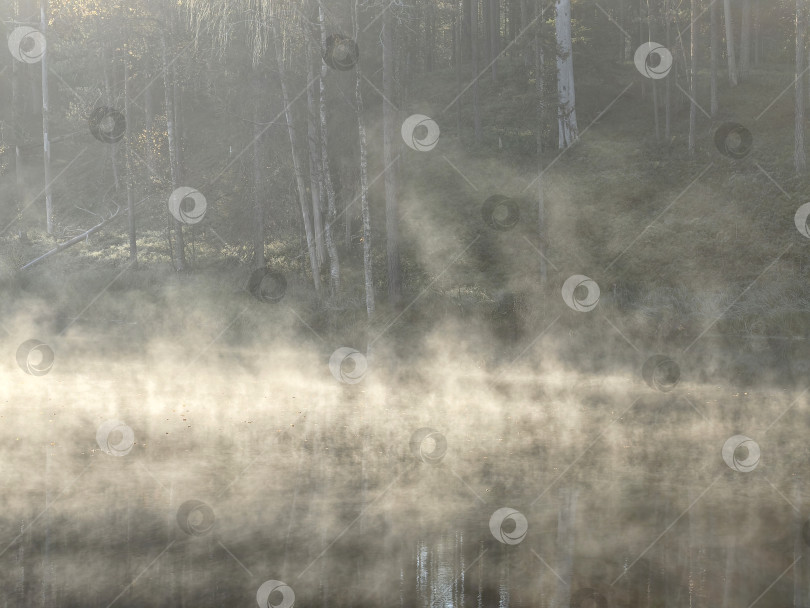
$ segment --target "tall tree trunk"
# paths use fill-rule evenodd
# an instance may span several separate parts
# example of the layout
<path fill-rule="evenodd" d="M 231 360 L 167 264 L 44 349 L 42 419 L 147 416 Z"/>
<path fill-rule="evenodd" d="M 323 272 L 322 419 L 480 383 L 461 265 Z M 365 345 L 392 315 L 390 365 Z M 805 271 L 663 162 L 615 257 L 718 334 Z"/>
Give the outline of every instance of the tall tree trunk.
<path fill-rule="evenodd" d="M 481 130 L 479 104 L 478 77 L 479 70 L 478 69 L 478 12 L 479 0 L 470 0 L 472 4 L 471 19 L 471 41 L 472 73 L 473 79 L 472 94 L 473 118 L 475 142 L 480 144 L 481 138 Z"/>
<path fill-rule="evenodd" d="M 328 151 L 328 138 L 325 82 L 327 74 L 327 67 L 324 61 L 321 66 L 320 83 L 320 106 L 321 160 L 322 161 L 323 181 L 327 197 L 327 221 L 325 227 L 326 246 L 330 261 L 330 292 L 333 297 L 338 295 L 340 284 L 340 271 L 338 255 L 332 231 L 332 225 L 336 219 L 336 204 L 334 188 L 332 183 Z M 318 0 L 319 18 L 322 48 L 326 48 L 326 41 L 327 37 L 324 12 L 322 4 L 322 0 Z M 391 11 L 386 11 L 387 15 Z"/>
<path fill-rule="evenodd" d="M 728 62 L 728 73 L 730 84 L 737 87 L 738 81 L 737 70 L 735 57 L 734 34 L 731 4 L 731 0 L 724 0 L 724 11 L 725 29 L 727 50 Z"/>
<path fill-rule="evenodd" d="M 751 0 L 742 0 L 741 34 L 740 45 L 740 77 L 744 79 L 750 69 L 751 45 Z"/>
<path fill-rule="evenodd" d="M 360 192 L 361 212 L 363 228 L 363 262 L 367 317 L 369 322 L 373 319 L 375 308 L 375 300 L 372 268 L 370 212 L 368 202 L 368 173 L 366 127 L 363 114 L 364 108 L 361 85 L 362 77 L 361 68 L 359 64 L 355 65 L 356 74 L 355 92 L 356 100 L 356 113 L 358 125 L 359 146 Z M 358 5 L 360 0 L 355 0 L 354 13 L 354 38 L 357 39 L 359 35 L 359 22 Z"/>
<path fill-rule="evenodd" d="M 803 560 L 804 546 L 802 530 L 803 524 L 803 518 L 801 514 L 802 502 L 802 496 L 801 485 L 798 479 L 794 477 L 794 528 L 793 532 L 794 536 L 794 560 L 793 571 L 794 593 L 793 608 L 805 608 L 803 584 L 803 580 L 802 573 L 804 569 L 801 561 Z"/>
<path fill-rule="evenodd" d="M 259 104 L 263 97 L 260 75 L 255 73 L 256 69 L 254 66 L 254 75 L 256 94 L 254 104 L 253 150 L 254 214 L 254 264 L 256 268 L 263 268 L 266 264 L 264 249 L 265 234 L 264 207 L 263 203 L 264 193 L 262 175 L 262 131 L 260 120 Z"/>
<path fill-rule="evenodd" d="M 395 130 L 396 112 L 390 101 L 394 95 L 394 17 L 389 9 L 383 17 L 383 31 L 382 35 L 383 53 L 383 138 L 383 153 L 385 190 L 386 236 L 388 283 L 388 293 L 391 304 L 397 306 L 401 296 L 401 271 L 400 264 L 397 185 L 395 154 Z"/>
<path fill-rule="evenodd" d="M 656 80 L 653 79 L 651 84 L 652 88 L 653 96 L 654 124 L 654 129 L 656 142 L 660 141 L 660 129 L 659 112 L 658 93 L 656 85 Z M 655 38 L 652 26 L 653 21 L 652 18 L 652 11 L 649 5 L 649 0 L 647 0 L 647 16 L 648 36 L 648 40 L 652 40 Z"/>
<path fill-rule="evenodd" d="M 803 73 L 804 69 L 804 56 L 805 52 L 804 45 L 805 15 L 804 0 L 796 0 L 796 14 L 795 18 L 796 30 L 795 41 L 796 45 L 795 60 L 795 72 L 796 76 L 795 89 L 795 122 L 794 145 L 794 166 L 797 174 L 803 174 L 806 169 L 806 157 L 804 141 L 804 124 L 805 104 L 804 85 L 805 77 Z"/>
<path fill-rule="evenodd" d="M 726 543 L 726 555 L 725 574 L 723 588 L 723 599 L 722 608 L 731 608 L 734 603 L 733 590 L 734 589 L 733 580 L 735 569 L 736 538 L 733 535 L 727 538 Z"/>
<path fill-rule="evenodd" d="M 109 57 L 109 51 L 106 44 L 103 44 L 101 49 L 102 59 L 102 70 L 104 85 L 106 106 L 113 107 L 113 99 L 108 67 L 110 62 Z M 111 159 L 114 182 L 114 186 L 116 193 L 120 188 L 120 183 L 118 167 L 117 150 L 117 144 L 111 144 L 109 148 Z"/>
<path fill-rule="evenodd" d="M 307 199 L 304 179 L 300 164 L 293 118 L 289 102 L 285 68 L 281 44 L 280 34 L 276 15 L 271 16 L 271 26 L 273 34 L 273 41 L 278 69 L 282 99 L 285 110 L 285 116 L 291 148 L 291 153 L 302 216 L 314 285 L 316 292 L 320 295 L 320 267 L 317 260 L 309 206 Z"/>
<path fill-rule="evenodd" d="M 547 249 L 546 234 L 547 236 L 544 202 L 544 180 L 542 176 L 543 166 L 543 136 L 545 125 L 544 98 L 544 57 L 542 43 L 542 29 L 543 17 L 536 19 L 534 30 L 534 57 L 536 100 L 536 145 L 538 172 L 537 188 L 538 218 L 538 234 L 540 255 L 540 286 L 543 290 L 547 285 L 546 253 Z"/>
<path fill-rule="evenodd" d="M 462 62 L 466 59 L 470 59 L 472 54 L 472 25 L 473 13 L 477 0 L 461 0 L 462 6 Z"/>
<path fill-rule="evenodd" d="M 557 541 L 557 573 L 559 577 L 557 581 L 554 605 L 559 608 L 570 606 L 571 584 L 573 580 L 573 562 L 575 543 L 576 508 L 577 500 L 577 491 L 571 488 L 565 487 L 559 491 L 560 503 L 558 514 Z"/>
<path fill-rule="evenodd" d="M 180 168 L 178 160 L 178 149 L 173 98 L 173 89 L 167 49 L 167 36 L 165 30 L 161 30 L 164 91 L 167 126 L 167 133 L 170 162 L 171 181 L 173 190 L 179 187 L 180 173 Z M 182 222 L 172 217 L 175 233 L 175 270 L 184 271 L 186 267 L 182 229 Z M 167 13 L 165 22 L 169 22 Z M 168 13 L 168 6 L 166 12 Z"/>
<path fill-rule="evenodd" d="M 22 149 L 22 141 L 23 133 L 21 112 L 22 98 L 20 87 L 20 62 L 12 60 L 12 99 L 11 116 L 13 128 L 14 140 L 15 207 L 15 214 L 20 213 L 24 206 L 25 192 L 25 186 L 23 174 Z M 23 232 L 21 226 L 18 233 L 22 236 Z M 15 9 L 15 16 L 18 14 Z"/>
<path fill-rule="evenodd" d="M 556 0 L 556 16 L 555 20 L 557 41 L 560 52 L 557 59 L 558 102 L 558 116 L 559 148 L 563 149 L 571 145 L 576 139 L 578 135 L 575 106 L 575 95 L 571 32 L 571 0 Z"/>
<path fill-rule="evenodd" d="M 665 123 L 664 136 L 668 145 L 671 141 L 671 128 L 672 106 L 672 89 L 671 84 L 672 78 L 665 78 Z M 666 44 L 667 48 L 672 48 L 671 43 L 671 0 L 665 0 L 665 26 Z"/>
<path fill-rule="evenodd" d="M 45 187 L 44 185 L 46 208 L 46 227 L 48 236 L 53 234 L 53 214 L 51 180 L 51 153 L 49 135 L 49 99 L 48 76 L 48 52 L 47 45 L 40 62 L 41 66 L 42 96 L 42 108 L 44 175 Z M 48 0 L 40 0 L 40 31 L 47 40 L 48 8 Z"/>
<path fill-rule="evenodd" d="M 124 59 L 124 114 L 127 118 L 124 145 L 126 172 L 127 209 L 128 213 L 129 257 L 131 269 L 137 267 L 137 247 L 135 221 L 134 189 L 130 147 L 131 147 L 131 131 L 129 85 L 129 55 L 127 54 Z"/>
<path fill-rule="evenodd" d="M 753 60 L 755 66 L 760 64 L 761 58 L 761 47 L 762 43 L 761 34 L 761 0 L 754 0 L 754 5 L 753 9 L 754 15 L 753 19 L 754 23 L 754 32 L 753 51 L 754 55 Z"/>
<path fill-rule="evenodd" d="M 695 152 L 696 124 L 696 114 L 697 110 L 696 97 L 697 63 L 697 26 L 693 25 L 690 29 L 690 107 L 689 130 L 688 149 L 690 156 L 694 156 Z M 690 21 L 694 24 L 697 17 L 697 0 L 691 0 L 691 12 Z"/>
<path fill-rule="evenodd" d="M 492 65 L 491 68 L 491 74 L 493 82 L 497 82 L 497 63 L 496 58 L 500 52 L 500 0 L 490 0 L 490 13 L 489 17 L 490 27 L 490 52 Z"/>
<path fill-rule="evenodd" d="M 316 82 L 313 62 L 315 58 L 320 62 L 320 55 L 312 53 L 312 45 L 309 43 L 307 51 L 307 133 L 310 186 L 312 205 L 313 224 L 315 235 L 314 242 L 318 269 L 322 267 L 326 258 L 324 240 L 323 219 L 323 188 L 321 168 L 319 118 L 319 92 L 316 86 Z"/>
<path fill-rule="evenodd" d="M 718 110 L 718 82 L 717 78 L 719 51 L 719 38 L 717 24 L 717 0 L 710 0 L 710 113 L 713 118 L 716 117 Z"/>

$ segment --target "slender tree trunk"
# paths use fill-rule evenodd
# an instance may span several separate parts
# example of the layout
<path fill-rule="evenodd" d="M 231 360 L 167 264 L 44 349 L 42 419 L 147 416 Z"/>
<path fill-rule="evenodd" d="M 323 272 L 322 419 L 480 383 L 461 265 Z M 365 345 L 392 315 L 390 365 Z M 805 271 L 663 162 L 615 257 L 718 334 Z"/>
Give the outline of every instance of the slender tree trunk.
<path fill-rule="evenodd" d="M 754 4 L 753 9 L 754 15 L 753 19 L 754 23 L 754 36 L 753 49 L 754 55 L 753 60 L 755 66 L 760 64 L 761 58 L 761 46 L 762 42 L 761 35 L 761 0 L 754 0 Z"/>
<path fill-rule="evenodd" d="M 163 68 L 164 93 L 166 112 L 168 146 L 169 150 L 171 179 L 173 191 L 179 186 L 180 174 L 180 166 L 178 160 L 178 149 L 173 98 L 173 87 L 170 80 L 171 76 L 168 55 L 166 33 L 162 29 L 161 33 Z M 174 218 L 170 218 L 175 230 L 175 270 L 184 271 L 186 267 L 182 229 L 182 222 Z"/>
<path fill-rule="evenodd" d="M 366 131 L 363 113 L 364 107 L 361 84 L 362 78 L 361 68 L 359 64 L 355 66 L 356 72 L 355 95 L 356 99 L 356 113 L 358 125 L 359 146 L 360 192 L 361 212 L 363 228 L 363 262 L 367 317 L 370 323 L 373 319 L 375 308 L 375 299 L 372 266 L 371 247 L 371 234 L 370 213 L 368 201 L 368 172 Z M 359 35 L 359 23 L 358 8 L 359 0 L 355 0 L 354 13 L 354 38 L 357 39 Z"/>
<path fill-rule="evenodd" d="M 48 236 L 53 234 L 53 214 L 51 180 L 51 153 L 49 135 L 49 99 L 48 76 L 48 54 L 47 46 L 41 60 L 42 102 L 43 148 L 44 179 L 45 183 L 44 188 L 46 207 L 46 227 Z M 40 0 L 40 31 L 47 40 L 48 8 L 48 0 Z"/>
<path fill-rule="evenodd" d="M 105 43 L 101 48 L 102 58 L 102 70 L 104 85 L 106 106 L 113 107 L 113 99 L 108 67 L 110 62 L 109 57 L 109 52 Z M 111 144 L 109 147 L 111 159 L 115 191 L 118 192 L 120 188 L 120 183 L 118 167 L 117 150 L 117 144 Z"/>
<path fill-rule="evenodd" d="M 559 148 L 563 149 L 569 146 L 576 140 L 578 132 L 575 107 L 575 95 L 571 32 L 571 0 L 556 0 L 556 33 L 557 41 L 560 52 L 557 61 L 558 91 L 558 116 Z"/>
<path fill-rule="evenodd" d="M 710 0 L 710 113 L 713 118 L 716 117 L 718 110 L 718 81 L 717 77 L 719 52 L 719 38 L 717 24 L 717 3 L 719 0 Z"/>
<path fill-rule="evenodd" d="M 20 91 L 20 70 L 18 61 L 12 60 L 12 101 L 11 114 L 14 138 L 15 209 L 15 214 L 19 214 L 24 206 L 25 190 L 23 173 L 22 150 L 21 146 L 23 130 L 21 122 L 22 118 L 20 110 L 22 101 Z M 20 226 L 18 234 L 23 235 L 22 229 Z"/>
<path fill-rule="evenodd" d="M 688 148 L 690 156 L 694 156 L 695 152 L 696 124 L 696 115 L 697 111 L 696 96 L 697 66 L 697 26 L 692 26 L 690 30 L 690 108 L 689 131 Z M 697 0 L 691 0 L 691 22 L 694 23 L 697 16 Z"/>
<path fill-rule="evenodd" d="M 497 82 L 497 63 L 496 58 L 500 52 L 500 0 L 490 0 L 490 52 L 492 64 L 491 69 L 491 73 L 493 82 Z"/>
<path fill-rule="evenodd" d="M 664 136 L 668 145 L 671 141 L 672 92 L 671 82 L 672 78 L 665 78 L 665 123 Z M 671 0 L 665 0 L 665 16 L 666 42 L 667 48 L 672 48 L 671 35 Z"/>
<path fill-rule="evenodd" d="M 461 0 L 462 6 L 462 62 L 466 59 L 470 59 L 472 55 L 472 28 L 473 12 L 475 7 L 474 3 L 478 0 Z"/>
<path fill-rule="evenodd" d="M 740 77 L 744 79 L 750 69 L 751 45 L 751 0 L 742 0 L 741 36 L 740 43 Z"/>
<path fill-rule="evenodd" d="M 323 176 L 323 183 L 326 191 L 328 207 L 327 212 L 327 221 L 325 227 L 326 246 L 330 261 L 330 290 L 332 297 L 337 296 L 340 286 L 340 269 L 338 255 L 332 231 L 332 226 L 336 219 L 336 205 L 335 194 L 332 182 L 328 152 L 328 138 L 325 83 L 327 75 L 327 65 L 322 62 L 320 80 L 320 106 L 321 157 Z M 326 48 L 326 41 L 327 37 L 323 7 L 320 0 L 318 0 L 319 18 L 322 48 Z M 391 11 L 386 11 L 387 15 Z"/>
<path fill-rule="evenodd" d="M 660 141 L 660 128 L 659 113 L 658 94 L 656 84 L 656 80 L 652 80 L 651 87 L 652 85 L 653 99 L 654 121 L 654 129 L 656 142 Z M 654 34 L 652 26 L 652 12 L 649 5 L 649 0 L 647 0 L 647 16 L 648 36 L 648 40 L 654 40 Z"/>
<path fill-rule="evenodd" d="M 154 85 L 153 78 L 154 62 L 151 56 L 147 56 L 147 61 L 148 69 L 144 77 L 148 80 L 144 90 L 145 127 L 146 139 L 146 161 L 150 175 L 154 180 L 160 177 L 154 174 L 153 170 L 155 166 L 156 151 L 157 145 L 154 124 L 154 94 L 153 96 Z"/>
<path fill-rule="evenodd" d="M 306 196 L 306 189 L 303 175 L 300 164 L 293 117 L 289 102 L 285 68 L 281 45 L 281 41 L 276 14 L 271 17 L 271 26 L 273 34 L 273 41 L 278 69 L 282 99 L 285 110 L 285 116 L 291 148 L 291 154 L 301 209 L 314 286 L 317 293 L 320 294 L 320 269 L 317 258 L 310 214 L 309 203 Z"/>
<path fill-rule="evenodd" d="M 544 100 L 544 57 L 542 43 L 542 29 L 543 17 L 536 20 L 534 30 L 534 57 L 536 100 L 536 144 L 538 172 L 537 188 L 538 218 L 538 232 L 540 256 L 540 286 L 543 290 L 547 285 L 546 253 L 547 249 L 546 234 L 547 236 L 544 202 L 544 180 L 542 176 L 543 166 L 542 154 L 543 150 L 543 133 L 545 125 Z"/>
<path fill-rule="evenodd" d="M 724 11 L 725 29 L 727 50 L 728 62 L 728 73 L 730 84 L 737 87 L 738 81 L 737 70 L 735 56 L 734 34 L 731 5 L 731 0 L 724 0 Z"/>
<path fill-rule="evenodd" d="M 561 608 L 569 606 L 571 593 L 571 585 L 573 577 L 573 562 L 575 543 L 575 534 L 577 491 L 571 488 L 564 488 L 559 491 L 560 501 L 558 516 L 557 539 L 557 552 L 558 556 L 557 563 L 557 571 L 558 577 L 554 605 Z"/>
<path fill-rule="evenodd" d="M 316 103 L 316 96 L 320 95 L 315 83 L 312 47 L 310 43 L 307 52 L 307 85 L 307 132 L 310 188 L 312 203 L 313 225 L 315 233 L 315 239 L 314 243 L 318 268 L 322 267 L 326 258 L 325 251 L 323 223 L 323 187 L 321 173 L 320 139 L 319 120 L 319 97 Z M 319 55 L 315 54 L 315 58 L 320 62 Z"/>
<path fill-rule="evenodd" d="M 395 131 L 396 111 L 390 102 L 394 95 L 394 17 L 389 9 L 383 17 L 383 31 L 382 35 L 383 51 L 383 94 L 385 98 L 383 102 L 383 151 L 385 191 L 386 233 L 388 284 L 388 293 L 391 304 L 397 306 L 401 296 L 401 280 L 398 215 L 398 199 L 395 154 Z"/>
<path fill-rule="evenodd" d="M 470 0 L 472 4 L 471 20 L 470 24 L 471 28 L 471 47 L 473 80 L 472 93 L 473 100 L 472 104 L 475 142 L 480 144 L 481 140 L 481 130 L 479 106 L 478 75 L 479 71 L 478 66 L 478 10 L 479 0 Z"/>
<path fill-rule="evenodd" d="M 133 177 L 130 148 L 131 146 L 131 120 L 126 120 L 126 127 L 124 147 L 126 170 L 126 181 L 129 247 L 129 255 L 130 267 L 134 269 L 137 265 L 137 248 L 135 218 L 134 190 Z M 129 57 L 127 54 L 124 59 L 124 113 L 126 117 L 130 117 L 129 76 Z"/>
<path fill-rule="evenodd" d="M 797 174 L 803 174 L 806 169 L 806 157 L 804 139 L 804 123 L 805 105 L 804 84 L 805 78 L 804 73 L 804 58 L 805 54 L 804 43 L 805 17 L 804 0 L 796 0 L 796 14 L 795 18 L 796 32 L 795 73 L 796 77 L 795 88 L 795 123 L 794 146 L 794 166 Z"/>
<path fill-rule="evenodd" d="M 727 537 L 725 573 L 723 588 L 723 599 L 722 608 L 731 608 L 734 602 L 733 591 L 734 587 L 733 583 L 734 579 L 736 543 L 734 536 Z"/>
<path fill-rule="evenodd" d="M 793 504 L 796 510 L 794 512 L 794 554 L 793 579 L 794 595 L 793 608 L 805 608 L 802 571 L 804 570 L 802 562 L 804 558 L 804 545 L 802 531 L 803 523 L 803 518 L 801 514 L 802 504 L 802 498 L 801 485 L 798 479 L 794 477 L 794 500 Z"/>
<path fill-rule="evenodd" d="M 262 129 L 260 123 L 259 101 L 264 99 L 259 75 L 254 73 L 254 78 L 256 82 L 256 95 L 254 103 L 253 149 L 254 215 L 254 264 L 256 268 L 263 268 L 266 264 L 264 249 L 265 234 L 264 207 L 263 203 L 264 193 L 262 174 Z"/>

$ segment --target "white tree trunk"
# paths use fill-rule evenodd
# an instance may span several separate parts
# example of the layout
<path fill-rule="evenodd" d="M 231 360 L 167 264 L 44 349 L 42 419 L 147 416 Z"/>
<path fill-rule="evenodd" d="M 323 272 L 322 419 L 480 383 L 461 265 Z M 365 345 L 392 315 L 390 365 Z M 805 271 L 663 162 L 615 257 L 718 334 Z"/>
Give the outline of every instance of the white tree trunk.
<path fill-rule="evenodd" d="M 383 150 L 385 193 L 387 259 L 388 281 L 388 293 L 391 304 L 396 305 L 400 299 L 401 291 L 397 187 L 395 153 L 396 131 L 395 127 L 396 113 L 390 102 L 394 93 L 394 17 L 388 9 L 383 17 L 383 94 L 385 98 L 383 102 Z"/>
<path fill-rule="evenodd" d="M 307 51 L 307 110 L 307 127 L 309 170 L 312 205 L 313 224 L 315 235 L 315 246 L 318 268 L 322 267 L 326 258 L 324 240 L 322 204 L 323 190 L 321 171 L 319 116 L 319 101 L 315 101 L 319 93 L 314 80 L 314 73 L 313 59 L 321 61 L 318 53 L 313 56 L 311 43 Z"/>
<path fill-rule="evenodd" d="M 51 152 L 49 136 L 49 100 L 48 77 L 48 46 L 42 56 L 41 63 L 42 99 L 43 150 L 44 180 L 44 188 L 46 207 L 46 224 L 47 234 L 53 234 L 53 215 L 51 181 Z M 45 38 L 47 38 L 48 8 L 48 0 L 40 0 L 40 30 Z"/>
<path fill-rule="evenodd" d="M 717 0 L 708 0 L 711 2 L 710 9 L 710 113 L 712 117 L 716 117 L 718 110 L 718 83 L 717 78 L 719 51 L 719 38 L 717 26 Z"/>
<path fill-rule="evenodd" d="M 690 110 L 689 128 L 688 149 L 690 156 L 694 156 L 695 152 L 696 124 L 696 115 L 697 111 L 696 96 L 697 62 L 697 27 L 693 25 L 690 29 Z M 694 23 L 697 16 L 697 0 L 691 0 L 691 22 Z"/>
<path fill-rule="evenodd" d="M 805 77 L 803 73 L 804 69 L 804 41 L 805 19 L 804 0 L 796 0 L 796 14 L 795 18 L 796 30 L 795 72 L 796 76 L 795 89 L 795 122 L 794 145 L 794 163 L 797 174 L 803 174 L 806 169 L 806 159 L 804 139 L 804 122 L 805 106 L 804 85 Z"/>
<path fill-rule="evenodd" d="M 571 0 L 556 0 L 556 17 L 555 21 L 557 42 L 560 53 L 557 58 L 558 118 L 559 142 L 559 148 L 563 149 L 569 146 L 577 139 L 578 133 L 575 108 L 575 94 L 572 51 L 571 30 Z"/>
<path fill-rule="evenodd" d="M 734 33 L 731 9 L 731 0 L 724 0 L 724 11 L 725 29 L 728 60 L 728 70 L 729 80 L 732 86 L 736 86 L 738 84 L 736 63 L 735 58 Z"/>
<path fill-rule="evenodd" d="M 751 44 L 751 0 L 742 0 L 741 38 L 740 43 L 740 77 L 745 78 L 750 68 Z"/>

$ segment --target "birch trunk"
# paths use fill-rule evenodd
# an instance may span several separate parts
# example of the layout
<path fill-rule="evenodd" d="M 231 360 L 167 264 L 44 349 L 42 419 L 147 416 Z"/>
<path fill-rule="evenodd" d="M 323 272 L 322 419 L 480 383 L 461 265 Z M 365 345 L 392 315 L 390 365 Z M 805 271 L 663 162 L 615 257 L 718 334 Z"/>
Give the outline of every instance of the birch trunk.
<path fill-rule="evenodd" d="M 536 143 L 538 171 L 537 189 L 538 215 L 538 232 L 540 256 L 540 284 L 541 290 L 547 286 L 546 248 L 546 233 L 544 201 L 544 181 L 542 176 L 543 164 L 542 154 L 543 150 L 542 140 L 545 121 L 545 114 L 543 109 L 544 95 L 544 59 L 541 33 L 543 18 L 537 18 L 534 30 L 535 71 L 536 105 Z"/>
<path fill-rule="evenodd" d="M 316 258 L 315 242 L 313 237 L 309 206 L 306 196 L 306 190 L 303 176 L 300 165 L 293 118 L 289 103 L 285 69 L 280 39 L 280 35 L 276 15 L 271 16 L 271 24 L 275 54 L 278 68 L 281 91 L 291 148 L 291 153 L 302 216 L 313 278 L 313 282 L 316 292 L 320 294 L 320 268 Z"/>
<path fill-rule="evenodd" d="M 387 262 L 388 278 L 388 293 L 391 304 L 397 305 L 401 295 L 397 184 L 394 149 L 395 145 L 395 128 L 396 112 L 391 103 L 394 93 L 394 17 L 389 9 L 383 17 L 383 94 L 385 98 L 383 102 L 383 148 L 385 193 Z"/>
<path fill-rule="evenodd" d="M 497 63 L 496 58 L 500 52 L 500 7 L 499 0 L 490 0 L 490 49 L 492 65 L 491 72 L 493 82 L 497 82 Z"/>
<path fill-rule="evenodd" d="M 804 122 L 805 106 L 804 85 L 805 77 L 803 73 L 804 69 L 804 32 L 805 28 L 804 9 L 804 0 L 796 0 L 796 14 L 795 18 L 796 34 L 795 72 L 796 76 L 795 89 L 795 122 L 794 145 L 794 162 L 796 173 L 801 175 L 806 169 L 806 159 L 804 139 Z"/>
<path fill-rule="evenodd" d="M 479 0 L 470 0 L 472 5 L 470 26 L 471 30 L 471 48 L 473 84 L 472 88 L 473 106 L 473 118 L 475 142 L 480 144 L 481 138 L 481 131 L 479 107 L 478 74 L 478 10 Z"/>
<path fill-rule="evenodd" d="M 710 113 L 713 118 L 717 115 L 718 109 L 718 88 L 717 73 L 719 53 L 719 38 L 717 26 L 717 0 L 710 0 L 710 6 Z"/>
<path fill-rule="evenodd" d="M 47 45 L 41 59 L 42 105 L 43 145 L 44 190 L 46 206 L 46 227 L 48 236 L 53 234 L 53 214 L 51 180 L 51 153 L 49 135 L 49 100 L 48 77 L 48 52 Z M 48 6 L 48 0 L 40 0 L 40 31 L 47 40 Z"/>
<path fill-rule="evenodd" d="M 260 123 L 259 102 L 263 97 L 258 75 L 254 74 L 257 90 L 254 105 L 253 147 L 254 217 L 254 264 L 256 268 L 263 268 L 265 264 L 264 243 L 265 239 L 263 198 L 262 173 L 262 156 L 261 151 L 262 129 Z"/>
<path fill-rule="evenodd" d="M 316 97 L 319 93 L 315 85 L 313 59 L 320 61 L 318 53 L 313 56 L 312 49 L 311 43 L 307 50 L 307 133 L 310 186 L 312 205 L 313 224 L 315 235 L 315 246 L 317 265 L 320 270 L 326 258 L 323 234 L 322 210 L 323 193 L 321 173 L 320 140 L 320 133 L 318 123 L 318 113 L 319 99 L 316 104 Z"/>
<path fill-rule="evenodd" d="M 559 148 L 563 149 L 569 146 L 576 140 L 578 130 L 576 121 L 574 80 L 571 35 L 571 0 L 556 0 L 556 16 L 555 21 L 557 42 L 560 53 L 557 58 L 558 98 L 559 105 L 558 114 Z"/>
<path fill-rule="evenodd" d="M 129 254 L 130 268 L 134 269 L 137 265 L 137 247 L 135 221 L 135 208 L 134 199 L 131 156 L 130 150 L 131 144 L 131 132 L 129 86 L 129 57 L 127 56 L 124 61 L 124 113 L 127 118 L 124 146 L 126 170 L 126 181 L 129 247 Z"/>
<path fill-rule="evenodd" d="M 733 23 L 731 9 L 731 0 L 724 0 L 724 11 L 725 29 L 727 50 L 728 62 L 728 73 L 730 84 L 737 87 L 738 81 L 735 56 L 734 37 Z"/>
<path fill-rule="evenodd" d="M 694 156 L 695 152 L 696 124 L 696 114 L 697 110 L 696 97 L 697 61 L 697 26 L 693 25 L 690 29 L 690 99 L 689 130 L 688 149 L 690 156 Z M 697 15 L 697 0 L 691 0 L 691 21 L 694 25 Z"/>
<path fill-rule="evenodd" d="M 740 77 L 745 78 L 750 68 L 751 44 L 751 0 L 742 0 L 741 36 L 740 43 Z"/>

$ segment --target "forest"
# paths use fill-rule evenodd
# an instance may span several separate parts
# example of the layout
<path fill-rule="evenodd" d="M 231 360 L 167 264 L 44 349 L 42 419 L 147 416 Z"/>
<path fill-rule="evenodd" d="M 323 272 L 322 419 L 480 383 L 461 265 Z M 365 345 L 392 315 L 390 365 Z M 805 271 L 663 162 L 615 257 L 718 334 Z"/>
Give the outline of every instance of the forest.
<path fill-rule="evenodd" d="M 810 302 L 810 177 L 805 139 L 810 101 L 810 2 L 806 0 L 0 0 L 0 18 L 7 43 L 0 58 L 0 600 L 19 607 L 230 606 L 608 608 L 810 607 L 810 452 L 807 445 Z"/>

